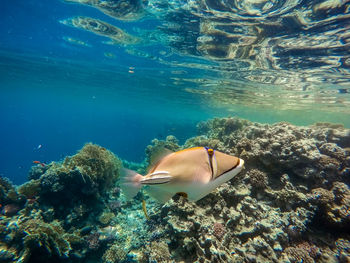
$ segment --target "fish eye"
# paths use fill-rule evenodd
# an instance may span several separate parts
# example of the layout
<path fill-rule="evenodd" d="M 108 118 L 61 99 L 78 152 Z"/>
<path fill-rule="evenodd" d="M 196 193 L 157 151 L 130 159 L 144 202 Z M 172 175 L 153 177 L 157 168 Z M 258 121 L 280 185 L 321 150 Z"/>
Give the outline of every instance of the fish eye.
<path fill-rule="evenodd" d="M 207 149 L 208 153 L 210 156 L 213 155 L 214 151 L 213 149 L 208 149 L 208 151 Z"/>

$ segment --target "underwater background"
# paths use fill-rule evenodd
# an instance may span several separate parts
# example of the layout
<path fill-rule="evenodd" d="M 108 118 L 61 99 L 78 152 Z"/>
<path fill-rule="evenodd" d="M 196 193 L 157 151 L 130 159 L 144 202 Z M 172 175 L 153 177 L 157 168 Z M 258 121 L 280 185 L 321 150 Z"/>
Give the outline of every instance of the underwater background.
<path fill-rule="evenodd" d="M 48 258 L 57 262 L 302 262 L 350 262 L 349 224 L 350 122 L 350 2 L 340 0 L 286 0 L 280 1 L 246 0 L 239 1 L 89 0 L 21 1 L 4 2 L 0 9 L 0 177 L 0 262 L 44 262 Z M 237 179 L 224 184 L 201 201 L 192 204 L 177 196 L 162 207 L 144 192 L 137 195 L 135 201 L 127 202 L 117 183 L 121 165 L 145 174 L 153 154 L 161 146 L 175 151 L 195 146 L 209 147 L 245 159 L 246 168 Z M 141 206 L 142 200 L 146 200 L 150 216 L 146 218 Z"/>
<path fill-rule="evenodd" d="M 197 3 L 151 1 L 147 3 L 137 1 L 97 1 L 96 7 L 70 3 L 75 1 L 18 1 L 4 4 L 1 10 L 0 42 L 1 68 L 1 131 L 1 173 L 17 183 L 25 181 L 27 171 L 33 160 L 47 161 L 56 160 L 73 153 L 85 142 L 93 141 L 109 148 L 125 159 L 140 162 L 144 157 L 144 148 L 154 137 L 163 138 L 169 134 L 175 135 L 182 141 L 195 134 L 195 125 L 199 121 L 215 117 L 238 116 L 254 121 L 270 123 L 278 121 L 287 121 L 300 125 L 323 121 L 341 123 L 349 128 L 349 45 L 347 4 L 328 2 L 277 1 L 274 5 L 263 1 L 242 3 L 236 7 L 219 2 L 217 8 L 209 2 Z M 123 40 L 124 36 L 114 36 L 101 26 L 85 30 L 77 26 L 67 26 L 68 21 L 79 16 L 93 18 L 118 27 L 138 40 Z M 108 2 L 115 16 L 102 13 L 108 10 Z M 129 67 L 136 68 L 130 74 Z M 138 6 L 133 9 L 127 6 Z"/>

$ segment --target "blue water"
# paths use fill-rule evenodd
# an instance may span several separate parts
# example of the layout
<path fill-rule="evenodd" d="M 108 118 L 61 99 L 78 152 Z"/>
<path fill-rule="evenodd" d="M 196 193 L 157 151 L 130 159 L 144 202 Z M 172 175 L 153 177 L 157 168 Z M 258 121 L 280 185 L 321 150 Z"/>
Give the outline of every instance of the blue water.
<path fill-rule="evenodd" d="M 0 12 L 0 175 L 9 177 L 16 185 L 25 182 L 32 161 L 50 162 L 73 154 L 87 142 L 97 143 L 111 150 L 121 158 L 140 163 L 144 157 L 144 150 L 153 138 L 163 139 L 168 135 L 174 135 L 182 142 L 196 134 L 196 124 L 200 121 L 215 117 L 231 116 L 235 115 L 255 121 L 271 123 L 279 121 L 289 121 L 298 125 L 306 125 L 321 121 L 339 122 L 350 128 L 349 72 L 345 62 L 348 43 L 343 42 L 345 50 L 337 48 L 314 55 L 314 64 L 300 63 L 300 69 L 294 68 L 291 56 L 295 59 L 303 55 L 295 51 L 278 58 L 279 68 L 244 68 L 249 59 L 222 60 L 217 57 L 194 54 L 190 41 L 198 38 L 198 33 L 193 32 L 193 39 L 187 36 L 182 44 L 174 41 L 151 41 L 151 31 L 155 34 L 182 35 L 184 31 L 156 31 L 164 26 L 162 17 L 152 15 L 139 21 L 125 22 L 114 19 L 91 7 L 59 1 L 32 1 L 3 2 Z M 62 24 L 61 20 L 80 15 L 96 18 L 119 27 L 145 41 L 137 46 L 107 45 L 108 38 Z M 317 64 L 321 56 L 331 59 L 338 54 L 340 66 L 323 67 Z M 349 25 L 348 19 L 343 19 L 334 27 L 341 28 Z M 83 41 L 87 46 L 66 41 L 65 37 Z M 282 80 L 291 76 L 291 72 L 303 77 L 299 79 Z M 192 24 L 184 22 L 186 30 L 198 23 L 193 19 Z M 300 80 L 300 86 L 287 86 Z M 274 82 L 270 81 L 274 76 L 281 77 Z M 298 34 L 289 32 L 293 37 Z M 129 73 L 130 67 L 135 73 Z"/>

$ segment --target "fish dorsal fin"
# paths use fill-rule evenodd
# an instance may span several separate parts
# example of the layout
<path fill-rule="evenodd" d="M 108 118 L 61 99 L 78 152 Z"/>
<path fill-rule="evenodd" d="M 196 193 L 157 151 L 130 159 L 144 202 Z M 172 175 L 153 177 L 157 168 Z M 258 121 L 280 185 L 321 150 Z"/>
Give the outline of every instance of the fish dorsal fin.
<path fill-rule="evenodd" d="M 150 157 L 150 163 L 148 167 L 148 172 L 151 173 L 152 173 L 159 162 L 161 160 L 166 156 L 174 152 L 164 147 L 158 147 L 157 149 L 153 151 Z"/>

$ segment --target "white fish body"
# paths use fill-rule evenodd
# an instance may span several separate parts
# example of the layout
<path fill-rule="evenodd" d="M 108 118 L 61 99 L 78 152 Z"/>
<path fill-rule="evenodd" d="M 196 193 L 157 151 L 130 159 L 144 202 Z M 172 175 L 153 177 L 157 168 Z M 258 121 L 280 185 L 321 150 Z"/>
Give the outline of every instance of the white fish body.
<path fill-rule="evenodd" d="M 242 170 L 244 163 L 242 159 L 203 147 L 196 147 L 169 154 L 163 158 L 151 169 L 147 175 L 143 176 L 132 171 L 126 170 L 122 179 L 121 187 L 127 198 L 131 198 L 135 196 L 142 185 L 147 185 L 149 194 L 163 204 L 176 194 L 180 194 L 186 197 L 191 201 L 196 201 L 202 198 L 219 186 L 232 178 Z"/>

